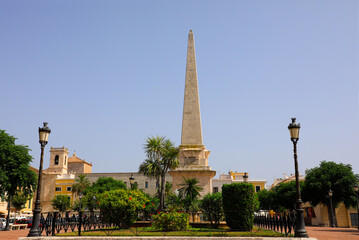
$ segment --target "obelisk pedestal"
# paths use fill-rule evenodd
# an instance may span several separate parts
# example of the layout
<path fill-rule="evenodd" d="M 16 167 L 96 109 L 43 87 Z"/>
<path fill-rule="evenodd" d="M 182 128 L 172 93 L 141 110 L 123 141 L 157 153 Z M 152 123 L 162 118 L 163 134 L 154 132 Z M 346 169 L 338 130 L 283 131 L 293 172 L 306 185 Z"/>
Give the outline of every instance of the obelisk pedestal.
<path fill-rule="evenodd" d="M 204 189 L 200 192 L 202 197 L 208 193 L 212 193 L 212 178 L 216 175 L 216 171 L 211 170 L 211 168 L 208 164 L 208 158 L 210 151 L 206 150 L 204 145 L 199 146 L 193 145 L 180 145 L 179 162 L 179 167 L 174 170 L 168 171 L 172 178 L 173 192 L 181 188 L 180 184 L 184 183 L 184 179 L 195 178 L 199 181 L 199 185 Z"/>
<path fill-rule="evenodd" d="M 188 38 L 188 43 L 187 58 L 186 71 L 185 90 L 183 110 L 182 132 L 179 158 L 179 167 L 169 172 L 172 177 L 172 183 L 174 191 L 180 188 L 180 184 L 184 183 L 184 178 L 195 178 L 199 181 L 199 185 L 203 188 L 201 195 L 203 196 L 208 193 L 212 193 L 212 178 L 215 176 L 216 172 L 212 170 L 208 164 L 208 157 L 210 153 L 203 144 L 201 122 L 198 85 L 196 62 L 194 42 L 193 32 L 190 30 Z"/>

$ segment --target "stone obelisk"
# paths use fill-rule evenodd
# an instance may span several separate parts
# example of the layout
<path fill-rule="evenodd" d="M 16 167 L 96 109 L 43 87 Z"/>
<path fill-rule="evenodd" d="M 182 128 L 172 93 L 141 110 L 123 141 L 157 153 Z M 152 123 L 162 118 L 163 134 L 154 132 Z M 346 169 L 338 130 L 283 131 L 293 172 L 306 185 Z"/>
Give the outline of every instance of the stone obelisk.
<path fill-rule="evenodd" d="M 187 62 L 186 66 L 185 89 L 183 111 L 182 131 L 179 158 L 179 167 L 169 172 L 172 177 L 173 190 L 181 188 L 180 184 L 184 183 L 184 178 L 196 178 L 199 180 L 199 184 L 203 189 L 201 193 L 202 196 L 212 192 L 212 178 L 215 176 L 216 172 L 211 170 L 210 166 L 208 164 L 208 158 L 210 153 L 203 144 L 202 133 L 200 110 L 198 85 L 196 61 L 195 53 L 194 38 L 192 30 L 190 30 L 188 37 Z"/>

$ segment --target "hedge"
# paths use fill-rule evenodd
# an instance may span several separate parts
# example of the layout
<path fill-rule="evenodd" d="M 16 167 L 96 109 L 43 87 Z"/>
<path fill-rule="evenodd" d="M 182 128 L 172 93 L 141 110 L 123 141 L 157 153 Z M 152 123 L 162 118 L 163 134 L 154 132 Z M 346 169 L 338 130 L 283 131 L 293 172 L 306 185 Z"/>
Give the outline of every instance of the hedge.
<path fill-rule="evenodd" d="M 227 225 L 231 230 L 244 231 L 251 231 L 253 227 L 254 216 L 255 200 L 255 194 L 254 185 L 247 183 L 233 183 L 231 184 L 224 184 L 222 187 L 222 194 L 223 208 Z"/>

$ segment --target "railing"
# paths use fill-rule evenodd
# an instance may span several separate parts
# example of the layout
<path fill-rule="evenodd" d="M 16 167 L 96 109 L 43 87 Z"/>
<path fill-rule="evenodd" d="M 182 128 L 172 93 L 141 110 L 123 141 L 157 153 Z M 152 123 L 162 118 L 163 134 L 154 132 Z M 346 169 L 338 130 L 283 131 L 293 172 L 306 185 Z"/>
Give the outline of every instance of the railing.
<path fill-rule="evenodd" d="M 133 233 L 130 233 L 137 236 L 143 232 L 143 227 L 151 226 L 153 220 L 147 216 L 142 212 L 138 212 L 138 221 L 130 226 L 127 225 L 123 219 L 117 218 L 115 213 L 111 213 L 111 219 L 110 221 L 101 215 L 100 212 L 83 212 L 80 214 L 72 214 L 72 216 L 67 212 L 63 218 L 59 212 L 51 212 L 47 213 L 42 213 L 40 220 L 40 230 L 42 235 L 44 233 L 48 236 L 54 236 L 59 233 L 76 232 L 76 235 L 81 235 L 85 232 L 92 231 L 94 230 L 103 232 L 107 235 L 110 235 L 116 231 L 126 229 Z M 266 229 L 282 233 L 287 236 L 293 232 L 295 227 L 295 215 L 292 211 L 291 213 L 280 213 L 260 215 L 254 215 L 254 225 L 261 229 Z M 221 236 L 227 236 L 227 230 L 223 229 L 216 229 L 216 235 Z M 195 235 L 201 231 L 189 230 L 190 234 Z M 162 233 L 165 235 L 168 233 Z"/>
<path fill-rule="evenodd" d="M 296 217 L 295 212 L 291 212 L 287 213 L 277 213 L 271 214 L 267 213 L 263 215 L 255 215 L 254 220 L 255 227 L 256 226 L 260 228 L 263 228 L 274 231 L 283 233 L 287 236 L 292 233 L 293 230 L 293 233 L 295 228 L 296 222 Z"/>
<path fill-rule="evenodd" d="M 99 216 L 94 213 L 83 213 L 81 219 L 78 214 L 76 217 L 74 213 L 71 218 L 69 213 L 65 213 L 65 217 L 61 217 L 60 213 L 56 212 L 51 212 L 47 213 L 42 213 L 40 220 L 40 227 L 41 235 L 45 231 L 46 235 L 50 235 L 55 236 L 56 233 L 60 233 L 62 229 L 65 233 L 69 231 L 74 232 L 79 232 L 79 235 L 81 235 L 81 230 L 84 231 L 93 229 L 97 229 L 105 227 L 113 227 L 111 223 L 110 225 L 101 223 Z"/>

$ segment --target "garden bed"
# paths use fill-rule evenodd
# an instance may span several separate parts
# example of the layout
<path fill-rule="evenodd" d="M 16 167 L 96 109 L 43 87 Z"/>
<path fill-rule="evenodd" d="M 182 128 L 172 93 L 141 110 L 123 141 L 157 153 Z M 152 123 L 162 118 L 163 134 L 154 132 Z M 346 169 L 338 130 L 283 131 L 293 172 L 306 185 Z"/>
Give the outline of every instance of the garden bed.
<path fill-rule="evenodd" d="M 230 229 L 226 228 L 213 229 L 209 228 L 191 228 L 186 231 L 171 231 L 167 232 L 157 231 L 150 227 L 146 228 L 136 228 L 116 230 L 117 229 L 110 229 L 94 230 L 83 232 L 81 236 L 145 236 L 181 236 L 204 237 L 285 237 L 285 234 L 280 233 L 264 229 L 254 228 L 252 232 L 247 232 L 231 231 Z M 77 236 L 78 232 L 69 232 L 67 233 L 58 234 L 55 236 Z"/>

